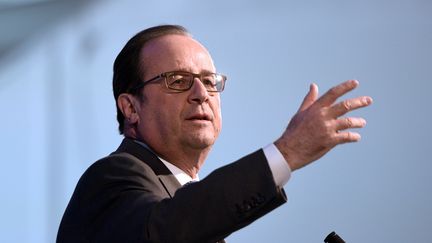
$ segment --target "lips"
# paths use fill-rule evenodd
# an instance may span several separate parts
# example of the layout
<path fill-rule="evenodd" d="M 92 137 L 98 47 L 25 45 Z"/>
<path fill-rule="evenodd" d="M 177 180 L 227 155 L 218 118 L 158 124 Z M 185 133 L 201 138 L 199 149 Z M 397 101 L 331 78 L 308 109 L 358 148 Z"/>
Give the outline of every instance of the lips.
<path fill-rule="evenodd" d="M 195 114 L 188 116 L 186 120 L 193 120 L 191 121 L 196 120 L 207 121 L 211 121 L 212 119 L 210 115 L 203 113 L 201 114 Z"/>

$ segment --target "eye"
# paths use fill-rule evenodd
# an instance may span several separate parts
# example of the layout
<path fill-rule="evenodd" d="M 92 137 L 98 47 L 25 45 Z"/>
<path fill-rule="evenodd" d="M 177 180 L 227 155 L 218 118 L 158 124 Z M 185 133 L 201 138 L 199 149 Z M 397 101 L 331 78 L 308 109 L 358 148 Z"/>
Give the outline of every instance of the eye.
<path fill-rule="evenodd" d="M 212 76 L 206 76 L 208 77 L 203 77 L 202 82 L 205 86 L 210 87 L 214 87 L 216 85 L 216 81 L 214 77 Z"/>
<path fill-rule="evenodd" d="M 184 89 L 188 87 L 190 82 L 189 78 L 186 76 L 178 74 L 174 74 L 176 75 L 169 76 L 167 79 L 167 83 L 170 88 L 177 89 Z"/>
<path fill-rule="evenodd" d="M 186 82 L 184 78 L 177 78 L 179 79 L 172 80 L 170 84 L 173 85 L 177 85 L 182 84 Z"/>

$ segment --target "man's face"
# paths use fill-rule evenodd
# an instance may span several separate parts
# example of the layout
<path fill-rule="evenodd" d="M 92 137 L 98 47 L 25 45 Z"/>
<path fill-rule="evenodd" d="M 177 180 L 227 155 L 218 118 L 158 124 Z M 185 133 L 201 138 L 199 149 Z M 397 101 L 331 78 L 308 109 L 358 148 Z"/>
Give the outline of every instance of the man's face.
<path fill-rule="evenodd" d="M 209 150 L 218 136 L 221 128 L 220 93 L 208 93 L 199 79 L 195 80 L 190 90 L 179 93 L 166 89 L 163 78 L 156 82 L 149 84 L 143 88 L 144 100 L 141 104 L 139 110 L 138 132 L 138 136 L 160 153 L 173 152 L 180 149 Z M 191 37 L 180 35 L 167 35 L 151 41 L 142 49 L 140 59 L 145 61 L 144 67 L 145 73 L 143 80 L 148 80 L 162 73 L 170 71 L 186 71 L 194 73 L 216 72 L 212 59 L 206 49 Z"/>

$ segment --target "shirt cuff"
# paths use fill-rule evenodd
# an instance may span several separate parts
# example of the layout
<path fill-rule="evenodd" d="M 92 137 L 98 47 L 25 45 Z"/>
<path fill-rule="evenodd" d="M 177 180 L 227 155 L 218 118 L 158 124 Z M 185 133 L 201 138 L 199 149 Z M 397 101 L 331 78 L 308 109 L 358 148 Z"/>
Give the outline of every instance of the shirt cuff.
<path fill-rule="evenodd" d="M 283 156 L 274 144 L 273 143 L 264 147 L 263 150 L 265 156 L 267 160 L 273 176 L 276 185 L 280 187 L 282 187 L 287 183 L 291 176 L 291 169 Z"/>

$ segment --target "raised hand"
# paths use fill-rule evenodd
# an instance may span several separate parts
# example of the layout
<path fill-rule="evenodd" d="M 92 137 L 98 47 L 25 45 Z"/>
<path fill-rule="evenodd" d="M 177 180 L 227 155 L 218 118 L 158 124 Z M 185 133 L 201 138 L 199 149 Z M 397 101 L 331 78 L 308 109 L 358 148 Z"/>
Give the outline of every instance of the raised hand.
<path fill-rule="evenodd" d="M 340 117 L 351 111 L 372 104 L 372 97 L 364 96 L 345 100 L 335 104 L 336 100 L 343 95 L 357 87 L 359 83 L 355 80 L 350 80 L 333 87 L 318 99 L 318 88 L 315 84 L 311 84 L 309 92 L 305 97 L 298 111 L 291 120 L 287 128 L 280 138 L 274 142 L 275 144 L 289 164 L 292 171 L 300 168 L 320 158 L 335 146 L 343 143 L 359 141 L 361 137 L 359 133 L 345 130 L 352 128 L 361 128 L 365 126 L 366 122 L 363 118 L 349 117 Z"/>

